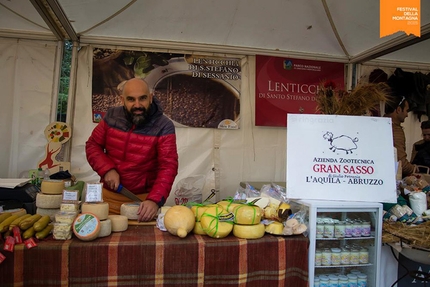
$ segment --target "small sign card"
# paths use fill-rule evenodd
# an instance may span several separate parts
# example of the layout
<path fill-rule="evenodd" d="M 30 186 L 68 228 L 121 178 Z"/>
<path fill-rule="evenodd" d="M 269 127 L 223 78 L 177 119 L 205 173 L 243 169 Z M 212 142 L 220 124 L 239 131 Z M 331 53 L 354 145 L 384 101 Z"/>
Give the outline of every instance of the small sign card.
<path fill-rule="evenodd" d="M 288 114 L 287 143 L 287 166 L 286 170 L 287 196 L 292 199 L 309 199 L 374 202 L 397 202 L 395 161 L 393 154 L 393 140 L 391 122 L 391 118 L 359 116 L 321 115 L 301 114 Z"/>

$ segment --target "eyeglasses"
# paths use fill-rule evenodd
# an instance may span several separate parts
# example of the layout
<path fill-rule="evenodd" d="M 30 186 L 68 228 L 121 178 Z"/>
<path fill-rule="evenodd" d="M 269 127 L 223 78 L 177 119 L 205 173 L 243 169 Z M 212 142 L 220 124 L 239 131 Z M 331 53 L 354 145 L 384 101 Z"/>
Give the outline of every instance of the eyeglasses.
<path fill-rule="evenodd" d="M 399 106 L 403 105 L 402 104 L 406 99 L 403 95 L 402 98 L 398 105 Z"/>

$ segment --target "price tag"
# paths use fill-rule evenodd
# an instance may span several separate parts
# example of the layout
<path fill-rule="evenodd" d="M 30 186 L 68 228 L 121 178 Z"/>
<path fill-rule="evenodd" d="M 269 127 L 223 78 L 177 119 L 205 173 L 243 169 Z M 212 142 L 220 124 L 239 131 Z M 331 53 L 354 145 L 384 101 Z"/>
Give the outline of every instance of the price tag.
<path fill-rule="evenodd" d="M 90 184 L 92 183 L 87 183 L 86 186 L 86 194 L 85 201 L 88 202 L 102 202 L 102 184 L 100 183 Z"/>
<path fill-rule="evenodd" d="M 78 197 L 79 191 L 77 190 L 63 190 L 63 201 L 67 201 L 65 202 L 71 201 L 75 202 L 79 200 Z"/>

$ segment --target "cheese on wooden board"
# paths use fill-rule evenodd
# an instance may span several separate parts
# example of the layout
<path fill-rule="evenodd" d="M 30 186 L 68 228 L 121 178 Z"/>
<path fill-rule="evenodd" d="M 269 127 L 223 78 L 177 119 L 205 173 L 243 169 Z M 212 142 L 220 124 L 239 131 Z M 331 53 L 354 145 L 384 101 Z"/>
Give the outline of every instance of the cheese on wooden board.
<path fill-rule="evenodd" d="M 112 223 L 110 219 L 108 217 L 108 219 L 100 221 L 101 225 L 100 233 L 99 233 L 98 237 L 105 237 L 110 235 L 112 231 Z"/>
<path fill-rule="evenodd" d="M 62 201 L 62 194 L 50 194 L 38 193 L 36 196 L 36 206 L 42 208 L 54 208 L 59 209 L 61 205 Z"/>
<path fill-rule="evenodd" d="M 41 184 L 41 192 L 45 194 L 62 194 L 65 187 L 64 181 L 60 180 L 51 180 L 47 179 L 49 180 L 43 180 Z"/>
<path fill-rule="evenodd" d="M 112 232 L 121 232 L 127 230 L 128 226 L 128 219 L 126 216 L 122 215 L 109 215 L 108 217 L 111 221 L 112 228 Z"/>
<path fill-rule="evenodd" d="M 81 212 L 84 213 L 91 213 L 97 216 L 99 220 L 104 220 L 108 218 L 109 212 L 109 204 L 106 202 L 94 203 L 90 203 L 86 202 L 82 204 L 81 208 Z"/>
<path fill-rule="evenodd" d="M 89 241 L 93 240 L 97 238 L 100 232 L 101 226 L 100 221 L 97 217 L 96 215 L 89 213 L 80 213 L 76 218 L 72 225 L 73 231 L 76 237 L 84 241 Z"/>
<path fill-rule="evenodd" d="M 261 223 L 260 223 L 252 225 L 248 225 L 234 224 L 233 231 L 233 235 L 234 235 L 239 238 L 246 239 L 257 239 L 263 237 L 265 233 L 265 225 Z"/>
<path fill-rule="evenodd" d="M 138 214 L 137 214 L 140 204 L 141 203 L 135 202 L 131 203 L 123 203 L 120 208 L 120 214 L 125 216 L 130 220 L 137 220 L 138 218 Z"/>

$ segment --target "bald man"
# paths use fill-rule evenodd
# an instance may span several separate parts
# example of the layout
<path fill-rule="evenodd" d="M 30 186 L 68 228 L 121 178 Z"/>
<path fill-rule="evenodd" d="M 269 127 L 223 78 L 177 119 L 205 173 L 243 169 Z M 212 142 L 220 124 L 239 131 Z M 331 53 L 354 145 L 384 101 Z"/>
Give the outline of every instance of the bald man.
<path fill-rule="evenodd" d="M 109 203 L 109 210 L 111 214 L 119 214 L 121 205 L 132 201 L 123 195 L 116 192 L 120 183 L 143 200 L 140 204 L 138 211 L 138 221 L 152 221 L 156 215 L 159 207 L 163 206 L 168 196 L 177 173 L 178 165 L 178 159 L 175 130 L 173 122 L 165 116 L 158 100 L 154 97 L 145 81 L 139 78 L 134 78 L 129 80 L 124 84 L 122 94 L 122 106 L 109 109 L 101 122 L 97 125 L 86 143 L 86 156 L 90 165 L 100 177 L 103 184 L 103 200 Z"/>

